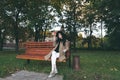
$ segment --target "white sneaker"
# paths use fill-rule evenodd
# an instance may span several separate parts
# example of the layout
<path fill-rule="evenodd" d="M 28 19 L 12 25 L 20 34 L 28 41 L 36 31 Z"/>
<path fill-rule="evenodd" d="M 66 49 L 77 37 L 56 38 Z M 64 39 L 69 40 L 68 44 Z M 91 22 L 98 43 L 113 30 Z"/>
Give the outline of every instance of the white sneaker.
<path fill-rule="evenodd" d="M 57 74 L 55 73 L 50 73 L 50 75 L 48 77 L 50 78 L 55 76 Z"/>
<path fill-rule="evenodd" d="M 59 72 L 57 71 L 53 72 L 56 74 Z"/>

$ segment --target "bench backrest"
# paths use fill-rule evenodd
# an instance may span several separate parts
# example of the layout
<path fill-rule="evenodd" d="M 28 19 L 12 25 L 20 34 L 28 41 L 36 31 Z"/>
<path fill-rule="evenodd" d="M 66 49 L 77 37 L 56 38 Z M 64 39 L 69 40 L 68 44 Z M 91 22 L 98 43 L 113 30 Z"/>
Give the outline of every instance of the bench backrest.
<path fill-rule="evenodd" d="M 26 54 L 48 54 L 53 48 L 53 42 L 27 42 L 25 46 L 26 50 Z"/>

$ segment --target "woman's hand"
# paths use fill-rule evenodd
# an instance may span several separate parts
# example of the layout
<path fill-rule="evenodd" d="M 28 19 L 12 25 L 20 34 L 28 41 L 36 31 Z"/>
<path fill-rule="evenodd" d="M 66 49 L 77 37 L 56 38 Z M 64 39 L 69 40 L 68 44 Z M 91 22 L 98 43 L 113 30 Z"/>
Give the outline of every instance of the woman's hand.
<path fill-rule="evenodd" d="M 65 49 L 63 51 L 65 54 L 67 50 Z"/>

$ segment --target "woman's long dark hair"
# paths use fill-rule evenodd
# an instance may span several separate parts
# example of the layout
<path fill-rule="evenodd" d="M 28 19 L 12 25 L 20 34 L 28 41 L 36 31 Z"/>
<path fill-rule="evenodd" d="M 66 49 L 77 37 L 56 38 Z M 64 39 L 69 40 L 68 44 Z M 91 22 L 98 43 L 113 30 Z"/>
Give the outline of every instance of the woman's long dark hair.
<path fill-rule="evenodd" d="M 58 31 L 56 34 L 56 43 L 61 42 L 63 42 L 64 47 L 65 45 L 66 40 L 66 36 L 62 31 Z M 63 35 L 62 36 L 62 39 L 59 38 L 59 34 Z"/>

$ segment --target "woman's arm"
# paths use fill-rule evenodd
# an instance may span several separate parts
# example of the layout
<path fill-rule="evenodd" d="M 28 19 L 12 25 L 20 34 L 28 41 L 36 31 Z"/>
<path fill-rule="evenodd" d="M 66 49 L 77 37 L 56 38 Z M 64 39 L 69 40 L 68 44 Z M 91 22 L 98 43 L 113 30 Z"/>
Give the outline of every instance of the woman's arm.
<path fill-rule="evenodd" d="M 65 47 L 65 49 L 63 51 L 64 53 L 69 50 L 70 45 L 70 41 L 66 40 Z"/>

